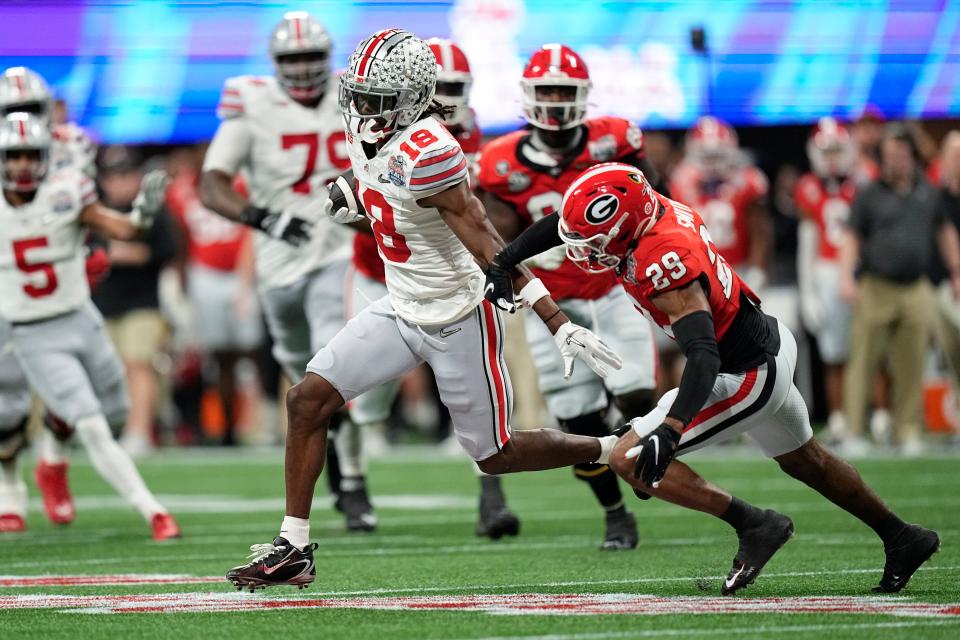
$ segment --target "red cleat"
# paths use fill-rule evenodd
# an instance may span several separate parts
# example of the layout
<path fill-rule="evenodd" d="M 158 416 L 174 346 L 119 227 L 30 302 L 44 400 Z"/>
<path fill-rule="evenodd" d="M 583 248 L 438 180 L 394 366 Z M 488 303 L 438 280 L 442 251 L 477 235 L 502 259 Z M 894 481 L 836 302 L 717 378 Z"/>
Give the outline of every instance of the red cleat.
<path fill-rule="evenodd" d="M 51 523 L 63 525 L 69 524 L 75 519 L 75 512 L 72 498 L 67 482 L 67 463 L 51 464 L 40 460 L 35 469 L 35 480 L 42 495 L 45 512 Z"/>
<path fill-rule="evenodd" d="M 155 513 L 151 519 L 151 525 L 153 532 L 153 539 L 156 541 L 163 541 L 181 537 L 181 529 L 173 517 L 168 513 Z"/>
<path fill-rule="evenodd" d="M 22 532 L 26 530 L 26 525 L 24 519 L 16 514 L 4 513 L 0 515 L 0 533 L 11 533 Z"/>

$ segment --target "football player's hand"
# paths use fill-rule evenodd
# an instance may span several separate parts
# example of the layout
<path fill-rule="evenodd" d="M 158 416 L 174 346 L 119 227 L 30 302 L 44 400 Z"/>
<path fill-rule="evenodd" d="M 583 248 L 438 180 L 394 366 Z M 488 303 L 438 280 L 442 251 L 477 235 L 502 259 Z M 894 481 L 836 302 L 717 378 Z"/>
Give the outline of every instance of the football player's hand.
<path fill-rule="evenodd" d="M 137 228 L 145 230 L 150 228 L 158 214 L 164 206 L 169 178 L 164 170 L 154 170 L 145 174 L 141 181 L 140 189 L 133 202 L 133 208 L 130 215 L 133 223 Z"/>
<path fill-rule="evenodd" d="M 859 296 L 858 287 L 856 281 L 852 275 L 847 274 L 845 275 L 841 275 L 840 290 L 841 297 L 847 304 L 851 306 L 855 305 Z"/>
<path fill-rule="evenodd" d="M 484 297 L 496 307 L 510 313 L 514 313 L 518 307 L 515 300 L 513 279 L 510 271 L 493 261 L 489 264 L 486 274 Z"/>
<path fill-rule="evenodd" d="M 263 231 L 273 238 L 280 239 L 294 246 L 301 246 L 310 240 L 313 223 L 288 211 L 277 212 L 249 205 L 243 210 L 242 220 L 245 224 Z"/>
<path fill-rule="evenodd" d="M 592 332 L 585 328 L 568 321 L 559 327 L 554 337 L 564 362 L 564 379 L 569 379 L 573 372 L 575 360 L 579 357 L 598 375 L 605 378 L 609 373 L 610 369 L 619 370 L 623 364 L 620 357 Z"/>
<path fill-rule="evenodd" d="M 344 206 L 334 209 L 333 199 L 328 198 L 324 203 L 324 214 L 336 223 L 346 224 L 364 220 L 365 216 L 357 211 L 353 211 L 347 207 Z M 338 177 L 338 180 L 343 179 Z"/>
<path fill-rule="evenodd" d="M 626 452 L 625 457 L 629 459 L 635 458 L 633 476 L 653 488 L 658 487 L 675 455 L 681 435 L 678 431 L 666 424 L 662 424 L 651 432 L 640 438 L 639 444 Z"/>

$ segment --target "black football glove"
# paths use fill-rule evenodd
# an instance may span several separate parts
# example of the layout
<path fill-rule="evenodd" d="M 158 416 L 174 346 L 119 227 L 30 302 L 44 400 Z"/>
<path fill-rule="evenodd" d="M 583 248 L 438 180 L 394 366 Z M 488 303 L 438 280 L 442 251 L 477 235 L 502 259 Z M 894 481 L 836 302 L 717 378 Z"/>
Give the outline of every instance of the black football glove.
<path fill-rule="evenodd" d="M 313 223 L 288 211 L 277 212 L 249 205 L 243 210 L 241 219 L 243 223 L 263 231 L 273 238 L 280 239 L 294 246 L 300 246 L 310 240 Z"/>
<path fill-rule="evenodd" d="M 641 438 L 638 444 L 626 453 L 626 457 L 636 457 L 633 476 L 651 487 L 657 487 L 664 476 L 668 466 L 673 459 L 677 449 L 681 434 L 667 424 L 662 424 L 651 432 Z"/>
<path fill-rule="evenodd" d="M 511 271 L 501 266 L 495 260 L 490 263 L 486 272 L 486 279 L 484 297 L 495 306 L 504 311 L 515 313 L 517 306 L 514 295 L 514 286 Z"/>

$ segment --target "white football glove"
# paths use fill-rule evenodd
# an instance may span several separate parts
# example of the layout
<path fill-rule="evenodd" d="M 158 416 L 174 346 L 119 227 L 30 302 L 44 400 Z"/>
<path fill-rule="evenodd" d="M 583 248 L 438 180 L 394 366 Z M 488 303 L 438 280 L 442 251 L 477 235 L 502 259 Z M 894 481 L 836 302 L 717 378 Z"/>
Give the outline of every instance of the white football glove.
<path fill-rule="evenodd" d="M 611 368 L 618 371 L 622 365 L 620 357 L 612 350 L 597 336 L 587 329 L 568 321 L 560 327 L 554 337 L 564 362 L 564 379 L 569 379 L 573 372 L 575 361 L 579 356 L 598 376 L 607 377 Z"/>
<path fill-rule="evenodd" d="M 133 208 L 130 214 L 131 221 L 138 229 L 145 230 L 151 228 L 156 217 L 165 204 L 166 190 L 169 183 L 169 178 L 164 170 L 152 170 L 144 175 L 141 181 L 140 189 L 133 202 Z"/>
<path fill-rule="evenodd" d="M 366 216 L 356 211 L 352 211 L 346 207 L 341 207 L 334 211 L 333 206 L 333 201 L 328 198 L 324 203 L 324 214 L 335 222 L 343 224 L 357 222 L 364 220 Z"/>

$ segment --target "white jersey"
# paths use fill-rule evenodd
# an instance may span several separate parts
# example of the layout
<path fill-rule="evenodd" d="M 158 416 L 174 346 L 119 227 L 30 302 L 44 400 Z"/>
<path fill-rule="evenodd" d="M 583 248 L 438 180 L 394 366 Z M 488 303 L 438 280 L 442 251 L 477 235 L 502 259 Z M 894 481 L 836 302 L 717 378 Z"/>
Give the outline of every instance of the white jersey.
<path fill-rule="evenodd" d="M 0 197 L 0 317 L 12 322 L 29 322 L 57 316 L 81 307 L 90 297 L 85 271 L 84 241 L 87 230 L 78 219 L 83 209 L 97 200 L 94 184 L 89 177 L 73 169 L 66 169 L 51 174 L 41 184 L 32 201 L 20 207 L 13 207 L 4 197 Z"/>
<path fill-rule="evenodd" d="M 433 118 L 424 118 L 398 133 L 379 150 L 374 158 L 368 159 L 360 141 L 349 136 L 349 151 L 354 175 L 359 183 L 358 195 L 371 221 L 379 252 L 385 264 L 386 284 L 393 306 L 401 318 L 419 325 L 444 324 L 460 318 L 476 306 L 483 297 L 484 276 L 471 254 L 442 219 L 437 209 L 423 207 L 416 201 L 440 192 L 467 178 L 467 161 L 458 142 L 441 123 Z"/>
<path fill-rule="evenodd" d="M 261 232 L 255 233 L 255 254 L 258 284 L 261 289 L 271 289 L 290 285 L 311 272 L 334 261 L 349 259 L 352 230 L 329 220 L 323 213 L 323 205 L 328 193 L 327 184 L 349 166 L 342 121 L 339 114 L 335 87 L 331 86 L 317 107 L 308 108 L 291 99 L 281 88 L 274 77 L 239 76 L 226 80 L 218 111 L 222 122 L 208 150 L 203 170 L 218 169 L 233 176 L 242 169 L 251 204 L 275 211 L 289 211 L 314 222 L 312 241 L 298 248 Z"/>
<path fill-rule="evenodd" d="M 52 143 L 50 151 L 50 162 L 51 170 L 60 170 L 68 168 L 73 168 L 91 177 L 96 176 L 96 162 L 97 146 L 86 131 L 77 124 L 70 122 L 54 126 L 52 133 Z"/>

